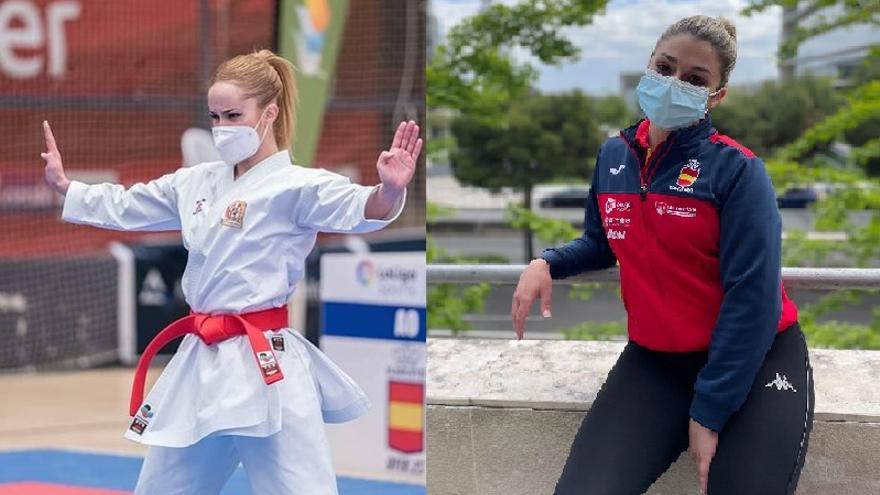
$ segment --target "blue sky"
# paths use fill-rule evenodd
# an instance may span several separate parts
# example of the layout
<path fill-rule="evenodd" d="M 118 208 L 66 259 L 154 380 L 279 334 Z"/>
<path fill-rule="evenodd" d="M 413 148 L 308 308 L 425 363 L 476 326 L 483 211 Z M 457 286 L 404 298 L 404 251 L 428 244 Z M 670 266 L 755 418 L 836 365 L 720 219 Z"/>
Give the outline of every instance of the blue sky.
<path fill-rule="evenodd" d="M 773 8 L 750 17 L 744 17 L 738 14 L 749 2 L 745 0 L 611 0 L 604 14 L 594 17 L 593 23 L 582 28 L 568 30 L 566 34 L 582 51 L 580 60 L 561 67 L 538 66 L 541 73 L 538 85 L 543 91 L 557 91 L 579 88 L 591 94 L 619 94 L 619 76 L 621 72 L 637 72 L 643 70 L 656 40 L 666 27 L 680 18 L 695 14 L 722 15 L 734 21 L 737 27 L 738 49 L 738 61 L 731 78 L 731 85 L 753 84 L 777 77 L 775 54 L 781 27 L 781 9 Z M 465 17 L 478 11 L 480 0 L 430 0 L 430 8 L 438 20 L 442 33 Z M 516 56 L 529 60 L 524 54 L 514 52 Z M 494 0 L 515 4 L 517 0 Z"/>

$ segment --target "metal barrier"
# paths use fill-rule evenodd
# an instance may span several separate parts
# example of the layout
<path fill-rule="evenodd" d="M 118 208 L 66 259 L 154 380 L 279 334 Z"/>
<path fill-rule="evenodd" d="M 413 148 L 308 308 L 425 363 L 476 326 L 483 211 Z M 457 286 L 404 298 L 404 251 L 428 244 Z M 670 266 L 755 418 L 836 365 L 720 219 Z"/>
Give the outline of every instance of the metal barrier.
<path fill-rule="evenodd" d="M 880 269 L 846 268 L 799 268 L 787 267 L 782 269 L 782 278 L 786 288 L 835 290 L 848 289 L 866 290 L 871 289 L 880 289 Z M 470 265 L 428 264 L 427 269 L 427 284 L 452 283 L 486 283 L 506 285 L 516 285 L 519 277 L 526 265 Z M 553 281 L 557 284 L 596 283 L 619 283 L 619 267 L 609 269 L 586 273 L 579 276 Z"/>

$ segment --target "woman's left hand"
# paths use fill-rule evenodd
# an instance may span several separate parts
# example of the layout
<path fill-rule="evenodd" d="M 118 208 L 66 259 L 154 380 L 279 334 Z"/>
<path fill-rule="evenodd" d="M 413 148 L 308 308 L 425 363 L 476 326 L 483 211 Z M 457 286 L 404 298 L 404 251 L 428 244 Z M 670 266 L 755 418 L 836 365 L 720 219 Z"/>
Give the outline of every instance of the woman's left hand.
<path fill-rule="evenodd" d="M 413 177 L 416 165 L 424 142 L 419 136 L 419 126 L 413 121 L 400 123 L 395 133 L 390 150 L 381 153 L 377 162 L 377 170 L 383 187 L 389 194 L 402 193 Z"/>
<path fill-rule="evenodd" d="M 718 433 L 703 426 L 694 420 L 690 418 L 689 427 L 689 449 L 697 465 L 698 471 L 701 494 L 705 495 L 707 490 L 709 471 L 712 460 L 715 454 L 718 442 Z"/>

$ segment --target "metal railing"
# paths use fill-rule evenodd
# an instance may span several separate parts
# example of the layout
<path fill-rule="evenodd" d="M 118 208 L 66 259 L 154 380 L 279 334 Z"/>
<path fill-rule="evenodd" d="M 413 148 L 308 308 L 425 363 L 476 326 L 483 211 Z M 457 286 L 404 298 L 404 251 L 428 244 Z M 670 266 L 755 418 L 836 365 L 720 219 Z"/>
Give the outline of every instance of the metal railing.
<path fill-rule="evenodd" d="M 782 278 L 786 288 L 835 290 L 846 289 L 880 289 L 880 269 L 846 268 L 799 268 L 787 267 L 782 269 Z M 515 285 L 526 265 L 470 265 L 428 264 L 427 269 L 427 284 L 452 283 L 488 283 L 502 285 Z M 579 283 L 619 283 L 619 268 L 614 268 L 592 272 L 574 277 L 555 281 L 555 283 L 569 285 Z"/>

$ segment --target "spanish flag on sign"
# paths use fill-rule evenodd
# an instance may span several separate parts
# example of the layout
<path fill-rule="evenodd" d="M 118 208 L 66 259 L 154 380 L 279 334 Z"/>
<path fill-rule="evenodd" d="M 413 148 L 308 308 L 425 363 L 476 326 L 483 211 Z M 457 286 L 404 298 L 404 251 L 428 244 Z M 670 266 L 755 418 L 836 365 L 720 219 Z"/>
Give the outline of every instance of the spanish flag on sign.
<path fill-rule="evenodd" d="M 414 453 L 423 451 L 424 441 L 424 427 L 423 423 L 424 411 L 424 384 L 389 381 L 388 425 L 389 447 L 404 453 Z"/>

